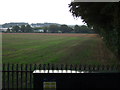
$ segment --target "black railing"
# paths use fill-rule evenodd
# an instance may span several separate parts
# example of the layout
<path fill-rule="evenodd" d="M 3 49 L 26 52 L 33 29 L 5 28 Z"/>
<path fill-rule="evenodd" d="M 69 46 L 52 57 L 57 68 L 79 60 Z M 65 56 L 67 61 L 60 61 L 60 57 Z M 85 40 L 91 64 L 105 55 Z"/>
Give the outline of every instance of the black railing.
<path fill-rule="evenodd" d="M 34 88 L 33 79 L 33 71 L 36 70 L 49 70 L 47 71 L 52 70 L 69 70 L 73 71 L 71 70 L 80 71 L 80 72 L 83 71 L 89 73 L 94 73 L 94 72 L 99 73 L 103 72 L 101 73 L 118 72 L 120 71 L 120 66 L 118 65 L 111 65 L 113 66 L 109 65 L 79 65 L 75 64 L 77 65 L 74 65 L 70 64 L 72 65 L 56 64 L 3 64 L 2 73 L 2 86 L 3 90 L 6 89 L 12 88 L 19 89 L 27 88 L 28 89 L 32 89 Z"/>

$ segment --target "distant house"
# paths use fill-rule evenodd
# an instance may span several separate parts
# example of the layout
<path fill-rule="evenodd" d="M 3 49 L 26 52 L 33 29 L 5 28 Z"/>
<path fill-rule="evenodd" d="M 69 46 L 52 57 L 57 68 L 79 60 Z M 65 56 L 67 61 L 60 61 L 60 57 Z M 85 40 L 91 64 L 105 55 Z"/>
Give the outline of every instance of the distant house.
<path fill-rule="evenodd" d="M 0 32 L 6 32 L 8 28 L 0 28 Z"/>
<path fill-rule="evenodd" d="M 0 28 L 2 28 L 2 25 L 0 25 Z"/>
<path fill-rule="evenodd" d="M 4 26 L 0 25 L 0 32 L 6 32 L 8 28 L 2 27 Z M 11 30 L 13 28 L 9 28 Z"/>
<path fill-rule="evenodd" d="M 34 32 L 41 32 L 41 33 L 45 31 L 42 29 L 37 29 L 39 30 L 34 30 Z"/>
<path fill-rule="evenodd" d="M 40 32 L 44 32 L 44 30 L 42 29 L 37 30 Z"/>

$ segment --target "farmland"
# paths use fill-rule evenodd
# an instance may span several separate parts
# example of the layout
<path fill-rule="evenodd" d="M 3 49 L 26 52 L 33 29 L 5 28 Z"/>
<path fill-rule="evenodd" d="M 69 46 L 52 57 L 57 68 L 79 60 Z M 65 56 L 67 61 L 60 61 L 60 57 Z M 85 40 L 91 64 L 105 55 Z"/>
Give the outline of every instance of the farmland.
<path fill-rule="evenodd" d="M 111 51 L 109 51 L 99 36 L 95 34 L 58 34 L 32 33 L 5 33 L 7 34 L 2 34 L 2 62 L 5 63 L 16 63 L 31 64 L 36 63 L 45 64 L 49 63 L 62 64 L 102 64 L 118 64 L 118 62 L 116 58 Z"/>

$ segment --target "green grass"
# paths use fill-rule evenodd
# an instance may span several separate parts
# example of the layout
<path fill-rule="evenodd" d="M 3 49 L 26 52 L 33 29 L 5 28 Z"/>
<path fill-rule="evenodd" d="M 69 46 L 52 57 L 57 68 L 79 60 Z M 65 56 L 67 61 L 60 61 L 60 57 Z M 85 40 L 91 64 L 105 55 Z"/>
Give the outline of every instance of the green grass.
<path fill-rule="evenodd" d="M 119 63 L 113 53 L 108 50 L 102 41 L 99 37 L 79 37 L 67 36 L 49 35 L 30 34 L 3 34 L 2 37 L 2 59 L 3 63 L 20 63 L 29 64 L 38 63 L 43 64 L 50 63 L 54 63 L 59 64 L 57 63 L 64 64 L 117 64 Z"/>

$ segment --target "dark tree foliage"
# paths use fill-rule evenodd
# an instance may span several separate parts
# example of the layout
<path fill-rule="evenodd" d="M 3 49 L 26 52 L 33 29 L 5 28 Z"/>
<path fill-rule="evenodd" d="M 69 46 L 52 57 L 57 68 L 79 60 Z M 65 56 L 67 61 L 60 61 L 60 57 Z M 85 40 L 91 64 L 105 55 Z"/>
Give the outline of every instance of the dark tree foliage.
<path fill-rule="evenodd" d="M 77 17 L 81 17 L 82 20 L 83 18 L 83 22 L 88 23 L 86 24 L 90 27 L 94 27 L 93 28 L 99 35 L 103 37 L 106 44 L 118 58 L 120 61 L 120 1 L 119 3 L 117 2 L 89 2 L 85 3 L 87 2 L 71 2 L 70 6 L 69 4 L 70 10 L 70 11 L 73 15 L 73 16 Z"/>
<path fill-rule="evenodd" d="M 19 26 L 13 26 L 12 31 L 13 32 L 19 32 L 20 28 Z"/>
<path fill-rule="evenodd" d="M 25 25 L 22 25 L 21 28 L 21 32 L 24 32 L 22 33 L 26 32 L 26 28 Z"/>
<path fill-rule="evenodd" d="M 30 25 L 26 25 L 25 29 L 26 27 L 25 32 L 33 32 L 32 27 Z"/>
<path fill-rule="evenodd" d="M 74 28 L 74 32 L 79 33 L 81 30 L 81 28 L 77 25 L 75 25 Z"/>
<path fill-rule="evenodd" d="M 75 25 L 74 30 L 75 33 L 95 33 L 91 30 L 93 29 L 88 28 L 88 26 L 84 25 L 81 26 Z"/>
<path fill-rule="evenodd" d="M 19 26 L 15 25 L 17 26 L 13 26 L 12 28 L 12 32 L 16 32 L 17 33 L 21 32 L 22 33 L 26 33 L 33 32 L 33 30 L 31 26 L 30 25 L 26 25 L 25 27 L 25 25 Z"/>
<path fill-rule="evenodd" d="M 72 29 L 69 29 L 71 28 L 66 25 L 61 25 L 60 27 L 60 31 L 63 33 L 67 33 L 71 32 Z"/>
<path fill-rule="evenodd" d="M 44 33 L 47 33 L 48 27 L 43 27 Z"/>
<path fill-rule="evenodd" d="M 49 31 L 49 32 L 53 33 L 57 33 L 59 29 L 60 28 L 56 25 L 50 25 L 48 29 Z"/>
<path fill-rule="evenodd" d="M 10 31 L 9 27 L 7 30 L 8 34 Z"/>

